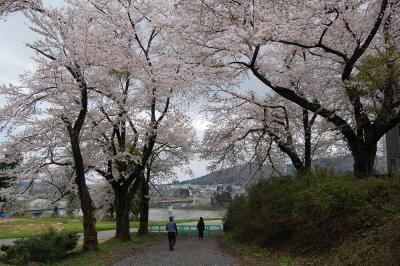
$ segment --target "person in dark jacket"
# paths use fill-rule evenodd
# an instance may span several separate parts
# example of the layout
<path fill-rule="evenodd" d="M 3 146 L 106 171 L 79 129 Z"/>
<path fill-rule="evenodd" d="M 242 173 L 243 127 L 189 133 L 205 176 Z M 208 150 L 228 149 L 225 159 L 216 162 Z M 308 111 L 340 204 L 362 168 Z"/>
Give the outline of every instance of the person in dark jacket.
<path fill-rule="evenodd" d="M 197 226 L 199 234 L 199 238 L 201 239 L 203 238 L 203 234 L 205 227 L 205 225 L 202 217 L 200 217 L 199 222 L 198 220 Z"/>
<path fill-rule="evenodd" d="M 167 229 L 168 235 L 169 247 L 171 251 L 172 251 L 176 242 L 177 226 L 175 222 L 173 221 L 175 217 L 171 216 L 169 217 L 169 221 L 166 226 L 166 231 Z"/>

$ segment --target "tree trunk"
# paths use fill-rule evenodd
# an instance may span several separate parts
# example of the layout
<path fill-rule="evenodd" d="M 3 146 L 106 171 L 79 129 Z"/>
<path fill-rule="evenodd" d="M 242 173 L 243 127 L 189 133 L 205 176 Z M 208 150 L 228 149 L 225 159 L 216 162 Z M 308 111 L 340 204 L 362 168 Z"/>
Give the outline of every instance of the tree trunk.
<path fill-rule="evenodd" d="M 129 180 L 123 183 L 111 183 L 114 191 L 115 198 L 114 202 L 116 222 L 116 231 L 115 238 L 122 240 L 130 240 L 130 224 L 129 217 L 130 205 L 132 200 L 137 192 L 138 188 L 140 188 L 143 181 L 143 172 L 141 168 L 139 168 L 131 175 L 133 176 L 132 180 L 135 180 L 133 184 Z"/>
<path fill-rule="evenodd" d="M 288 155 L 292 163 L 296 170 L 297 174 L 297 175 L 301 176 L 306 173 L 306 170 L 299 156 L 296 151 L 292 146 L 283 144 L 278 142 L 277 144 L 281 151 L 282 151 Z"/>
<path fill-rule="evenodd" d="M 119 190 L 115 191 L 115 206 L 116 228 L 116 232 L 115 237 L 116 239 L 125 240 L 129 240 L 130 238 L 130 231 L 129 210 L 129 206 L 130 200 L 126 192 L 127 191 L 123 187 Z"/>
<path fill-rule="evenodd" d="M 141 194 L 140 213 L 140 223 L 138 233 L 141 234 L 148 234 L 148 229 L 149 209 L 149 199 L 150 201 L 149 192 L 149 183 L 147 182 L 143 182 L 141 188 Z"/>
<path fill-rule="evenodd" d="M 309 114 L 308 110 L 303 108 L 303 118 L 304 138 L 304 165 L 305 171 L 310 171 L 311 167 L 311 127 L 309 119 Z"/>
<path fill-rule="evenodd" d="M 378 144 L 374 143 L 373 144 L 369 143 L 370 144 L 358 144 L 358 147 L 351 147 L 353 158 L 354 156 L 354 163 L 353 167 L 355 176 L 359 177 L 360 178 L 364 178 L 370 176 L 374 174 L 374 165 L 377 149 L 377 145 Z"/>
<path fill-rule="evenodd" d="M 78 189 L 80 197 L 81 208 L 83 215 L 84 239 L 83 250 L 97 250 L 98 244 L 96 226 L 96 220 L 92 201 L 88 190 L 86 185 L 82 185 L 78 185 Z"/>
<path fill-rule="evenodd" d="M 96 226 L 96 220 L 94 210 L 94 205 L 90 196 L 85 179 L 85 173 L 83 159 L 80 149 L 79 142 L 79 135 L 73 128 L 69 128 L 71 144 L 72 151 L 75 167 L 76 176 L 75 181 L 78 187 L 79 198 L 81 204 L 81 208 L 83 215 L 84 241 L 83 250 L 96 250 L 98 246 Z"/>

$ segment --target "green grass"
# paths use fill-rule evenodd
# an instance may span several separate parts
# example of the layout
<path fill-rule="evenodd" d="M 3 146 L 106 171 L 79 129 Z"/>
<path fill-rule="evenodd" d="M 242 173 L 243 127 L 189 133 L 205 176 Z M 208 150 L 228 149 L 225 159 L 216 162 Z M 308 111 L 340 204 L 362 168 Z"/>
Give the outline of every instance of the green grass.
<path fill-rule="evenodd" d="M 27 237 L 47 231 L 48 228 L 52 227 L 58 230 L 64 230 L 70 232 L 83 232 L 83 227 L 81 218 L 60 217 L 45 217 L 41 218 L 23 217 L 8 218 L 0 220 L 0 239 L 15 238 Z M 95 225 L 98 231 L 112 230 L 116 228 L 115 221 L 100 221 Z M 166 223 L 166 221 L 150 221 L 148 225 L 157 225 Z M 197 219 L 188 219 L 184 220 L 177 220 L 174 222 L 180 223 L 197 221 Z M 130 224 L 131 227 L 139 227 L 139 222 L 133 220 Z M 207 220 L 212 220 L 214 219 L 208 218 Z"/>
<path fill-rule="evenodd" d="M 159 237 L 154 234 L 144 235 L 139 235 L 135 233 L 132 236 L 130 241 L 123 241 L 112 239 L 100 243 L 97 251 L 81 251 L 81 246 L 79 246 L 66 258 L 52 265 L 63 266 L 97 266 L 110 265 L 122 259 L 133 255 L 136 248 L 150 243 L 159 238 Z"/>
<path fill-rule="evenodd" d="M 254 256 L 259 257 L 266 257 L 270 255 L 267 250 L 259 247 L 248 244 L 241 243 L 234 240 L 230 234 L 225 234 L 224 239 L 224 243 L 226 247 L 245 253 L 245 254 Z"/>
<path fill-rule="evenodd" d="M 324 258 L 309 256 L 303 256 L 295 255 L 290 252 L 283 250 L 278 251 L 276 250 L 271 251 L 265 248 L 262 248 L 254 245 L 242 243 L 238 242 L 234 240 L 231 234 L 224 234 L 224 244 L 227 248 L 231 250 L 239 256 L 244 264 L 253 265 L 257 265 L 286 266 L 302 266 L 306 265 L 311 266 L 326 266 L 332 264 L 326 264 Z"/>
<path fill-rule="evenodd" d="M 245 265 L 258 265 L 262 266 L 266 265 L 277 266 L 326 266 L 349 265 L 349 264 L 337 263 L 337 260 L 333 257 L 334 253 L 333 251 L 326 252 L 324 253 L 308 254 L 299 253 L 283 247 L 279 249 L 269 248 L 263 248 L 259 246 L 248 243 L 244 243 L 237 241 L 229 233 L 224 235 L 224 245 L 238 256 Z M 365 265 L 363 264 L 350 264 L 353 265 Z"/>

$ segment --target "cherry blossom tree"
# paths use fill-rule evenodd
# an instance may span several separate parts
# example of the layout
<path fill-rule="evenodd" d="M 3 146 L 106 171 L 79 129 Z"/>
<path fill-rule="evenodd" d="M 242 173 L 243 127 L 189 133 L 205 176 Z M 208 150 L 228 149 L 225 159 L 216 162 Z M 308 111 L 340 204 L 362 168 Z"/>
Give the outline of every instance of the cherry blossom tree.
<path fill-rule="evenodd" d="M 179 45 L 172 40 L 169 33 L 173 28 L 170 23 L 170 19 L 173 15 L 173 4 L 165 1 L 145 1 L 140 3 L 133 1 L 89 1 L 88 5 L 77 2 L 77 6 L 93 17 L 99 28 L 97 37 L 100 43 L 96 47 L 106 59 L 101 62 L 108 70 L 107 77 L 103 81 L 103 85 L 94 89 L 93 105 L 97 107 L 89 112 L 88 124 L 93 132 L 89 146 L 91 150 L 100 149 L 98 153 L 88 157 L 88 167 L 102 176 L 109 182 L 114 192 L 116 219 L 116 238 L 129 240 L 129 204 L 135 195 L 146 181 L 145 170 L 151 160 L 157 142 L 165 137 L 180 139 L 190 132 L 168 131 L 178 125 L 185 129 L 185 115 L 180 115 L 181 106 L 187 97 L 187 92 L 190 88 L 191 77 L 187 74 L 193 69 L 183 65 Z"/>
<path fill-rule="evenodd" d="M 164 124 L 161 129 L 151 157 L 146 166 L 145 173 L 145 179 L 140 189 L 141 202 L 140 203 L 140 223 L 138 231 L 139 234 L 148 234 L 149 205 L 150 197 L 150 188 L 151 184 L 155 188 L 154 183 L 165 182 L 177 177 L 176 172 L 177 169 L 185 170 L 185 166 L 189 164 L 189 160 L 192 158 L 193 152 L 193 147 L 195 144 L 195 131 L 191 124 L 189 119 L 178 113 L 174 119 L 171 119 Z"/>
<path fill-rule="evenodd" d="M 277 96 L 266 95 L 261 96 L 252 91 L 245 93 L 224 88 L 214 89 L 206 109 L 211 122 L 204 137 L 202 150 L 204 158 L 212 159 L 215 165 L 227 163 L 235 165 L 239 164 L 250 163 L 260 166 L 269 163 L 277 175 L 282 175 L 286 165 L 282 158 L 282 152 L 287 155 L 299 175 L 310 172 L 312 157 L 317 156 L 325 156 L 333 148 L 335 136 L 329 129 L 326 122 L 322 120 L 314 113 L 310 115 L 308 110 L 300 108 L 294 104 Z"/>
<path fill-rule="evenodd" d="M 181 10 L 180 34 L 185 43 L 193 48 L 189 51 L 193 62 L 214 68 L 211 72 L 213 76 L 216 68 L 243 76 L 252 75 L 282 97 L 313 113 L 317 114 L 331 123 L 340 131 L 354 158 L 354 173 L 361 177 L 372 174 L 378 141 L 386 132 L 400 122 L 400 107 L 398 83 L 387 80 L 371 91 L 355 80 L 361 64 L 366 57 L 376 55 L 388 48 L 388 37 L 395 48 L 399 50 L 399 0 L 379 0 L 357 1 L 344 0 L 336 1 L 250 1 L 223 1 L 213 0 L 191 1 L 182 0 L 177 3 L 177 9 Z"/>
<path fill-rule="evenodd" d="M 33 73 L 28 73 L 23 77 L 23 86 L 3 86 L 0 94 L 7 95 L 7 104 L 2 110 L 1 120 L 3 129 L 9 130 L 16 129 L 15 134 L 11 139 L 20 145 L 18 150 L 24 154 L 24 160 L 34 160 L 29 163 L 24 163 L 32 173 L 37 173 L 49 164 L 72 164 L 75 170 L 74 182 L 77 186 L 83 215 L 84 237 L 84 249 L 92 250 L 97 248 L 97 234 L 95 226 L 94 205 L 87 186 L 85 176 L 85 167 L 80 140 L 88 110 L 88 91 L 96 86 L 95 82 L 94 67 L 88 45 L 88 39 L 92 30 L 91 18 L 70 7 L 62 9 L 53 9 L 43 10 L 29 9 L 24 12 L 33 25 L 31 29 L 42 38 L 27 46 L 37 52 L 37 70 Z M 60 153 L 69 155 L 71 160 L 67 162 L 57 162 L 53 157 Z"/>
<path fill-rule="evenodd" d="M 69 6 L 63 9 L 52 9 L 39 12 L 35 9 L 24 11 L 34 25 L 33 30 L 41 35 L 42 39 L 28 46 L 38 53 L 38 69 L 24 78 L 24 87 L 5 86 L 1 92 L 8 96 L 8 103 L 2 114 L 3 128 L 16 128 L 15 139 L 21 143 L 26 139 L 33 143 L 28 148 L 31 157 L 44 162 L 31 164 L 31 168 L 42 170 L 46 164 L 63 165 L 71 162 L 76 172 L 75 182 L 78 187 L 82 210 L 84 214 L 85 249 L 96 248 L 94 203 L 88 190 L 84 176 L 87 171 L 95 172 L 105 178 L 113 189 L 117 223 L 116 238 L 129 239 L 129 203 L 145 180 L 144 172 L 151 159 L 159 136 L 179 137 L 168 130 L 172 125 L 180 125 L 182 130 L 189 129 L 182 122 L 185 115 L 178 115 L 181 103 L 185 101 L 191 78 L 188 74 L 193 69 L 181 64 L 180 48 L 170 37 L 169 33 L 172 29 L 170 21 L 173 11 L 173 3 L 151 1 L 140 3 L 129 1 L 69 1 Z M 68 162 L 54 159 L 54 155 L 72 159 Z"/>
<path fill-rule="evenodd" d="M 45 10 L 42 4 L 42 0 L 0 0 L 0 18 L 4 18 L 5 19 L 8 14 L 24 10 L 34 10 L 40 12 L 44 12 Z"/>
<path fill-rule="evenodd" d="M 117 107 L 105 101 L 99 101 L 101 112 L 91 113 L 90 118 L 93 125 L 91 137 L 93 147 L 89 150 L 97 150 L 97 155 L 91 155 L 88 161 L 88 167 L 105 178 L 112 187 L 114 194 L 114 203 L 116 214 L 117 229 L 116 238 L 129 238 L 129 204 L 137 193 L 141 193 L 143 196 L 147 195 L 151 176 L 149 169 L 159 168 L 171 170 L 173 166 L 178 166 L 187 161 L 193 140 L 193 130 L 190 125 L 190 121 L 173 106 L 165 107 L 164 117 L 157 122 L 157 130 L 154 137 L 151 150 L 147 146 L 151 120 L 155 115 L 156 110 L 152 110 L 151 105 L 143 104 L 135 93 L 130 92 L 139 88 L 130 87 L 127 91 L 127 97 L 125 103 L 119 102 Z M 169 157 L 162 160 L 162 155 L 168 152 Z M 127 83 L 123 82 L 123 89 Z M 137 93 L 144 93 L 140 89 Z"/>

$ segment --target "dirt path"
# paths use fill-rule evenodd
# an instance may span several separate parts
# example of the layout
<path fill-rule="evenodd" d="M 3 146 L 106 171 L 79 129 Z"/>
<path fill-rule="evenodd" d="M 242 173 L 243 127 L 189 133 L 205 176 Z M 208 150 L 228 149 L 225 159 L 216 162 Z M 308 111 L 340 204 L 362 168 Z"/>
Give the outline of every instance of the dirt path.
<path fill-rule="evenodd" d="M 158 241 L 151 245 L 138 249 L 135 255 L 125 259 L 115 264 L 117 266 L 140 265 L 147 266 L 152 265 L 153 266 L 161 265 L 165 266 L 170 265 L 176 266 L 183 265 L 187 266 L 210 265 L 226 266 L 231 265 L 240 265 L 239 262 L 228 254 L 223 252 L 219 247 L 217 239 L 212 237 L 201 240 L 195 237 L 178 237 L 174 251 L 170 251 L 168 247 L 168 242 L 166 238 L 165 241 Z"/>

